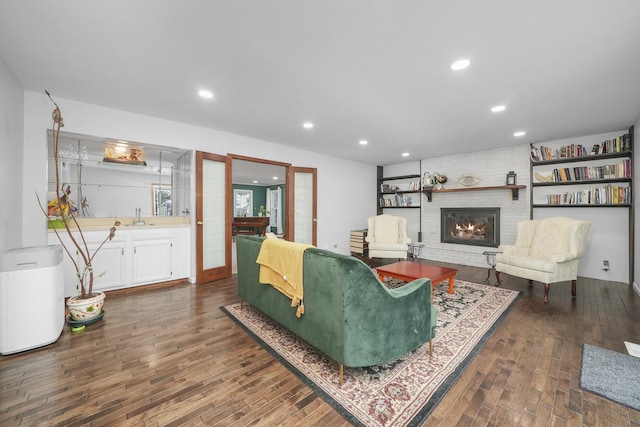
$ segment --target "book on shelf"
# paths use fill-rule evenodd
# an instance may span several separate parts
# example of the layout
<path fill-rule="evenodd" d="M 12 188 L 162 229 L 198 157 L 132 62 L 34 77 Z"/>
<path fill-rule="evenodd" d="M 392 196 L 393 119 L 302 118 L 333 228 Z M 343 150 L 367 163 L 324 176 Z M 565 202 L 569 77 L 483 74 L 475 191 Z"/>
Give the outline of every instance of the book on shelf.
<path fill-rule="evenodd" d="M 601 186 L 591 186 L 587 189 L 573 192 L 567 192 L 560 194 L 549 194 L 545 196 L 545 203 L 548 205 L 606 205 L 631 204 L 631 188 L 626 186 L 620 186 L 608 184 Z"/>
<path fill-rule="evenodd" d="M 565 145 L 555 148 L 543 146 L 537 147 L 530 144 L 530 155 L 533 162 L 553 160 L 558 160 L 566 158 L 586 157 L 590 155 L 606 154 L 623 152 L 631 150 L 631 139 L 630 134 L 625 134 L 593 145 L 589 152 L 584 145 L 576 144 Z"/>
<path fill-rule="evenodd" d="M 420 191 L 421 189 L 421 184 L 420 180 L 415 180 L 417 181 L 412 181 L 409 186 L 409 191 Z"/>
<path fill-rule="evenodd" d="M 380 191 L 383 193 L 392 193 L 400 191 L 421 191 L 421 184 L 420 180 L 413 180 L 413 181 L 402 183 L 398 183 L 397 185 L 383 184 L 380 185 Z"/>
<path fill-rule="evenodd" d="M 618 163 L 596 166 L 576 166 L 572 168 L 554 168 L 551 172 L 552 182 L 583 181 L 609 179 L 632 178 L 631 158 L 628 158 Z M 541 171 L 538 173 L 544 177 L 545 173 Z"/>
<path fill-rule="evenodd" d="M 381 207 L 409 207 L 413 205 L 413 200 L 410 195 L 402 194 L 395 194 L 385 197 L 381 197 L 379 203 Z"/>

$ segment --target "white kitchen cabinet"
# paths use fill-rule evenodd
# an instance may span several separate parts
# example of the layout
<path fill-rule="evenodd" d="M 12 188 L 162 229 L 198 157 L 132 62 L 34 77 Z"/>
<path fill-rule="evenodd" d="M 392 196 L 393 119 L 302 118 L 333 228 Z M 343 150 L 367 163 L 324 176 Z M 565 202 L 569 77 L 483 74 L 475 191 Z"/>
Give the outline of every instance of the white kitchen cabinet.
<path fill-rule="evenodd" d="M 136 227 L 118 227 L 115 238 L 105 243 L 94 258 L 92 263 L 96 277 L 94 281 L 94 291 L 112 290 L 177 279 L 188 278 L 190 271 L 189 259 L 190 237 L 190 227 L 162 227 L 148 226 Z M 75 295 L 79 292 L 75 268 L 68 256 L 64 254 L 65 297 Z M 102 243 L 108 234 L 108 230 L 83 232 L 91 253 Z M 78 257 L 76 250 L 63 229 L 60 234 L 68 248 L 72 249 L 71 253 Z M 50 231 L 48 238 L 48 244 L 59 244 L 58 238 Z M 84 266 L 81 260 L 77 265 Z M 98 277 L 102 272 L 106 274 Z"/>
<path fill-rule="evenodd" d="M 152 240 L 135 242 L 133 246 L 132 280 L 134 285 L 167 280 L 170 280 L 172 275 L 171 248 L 172 243 L 170 239 Z"/>
<path fill-rule="evenodd" d="M 94 283 L 94 291 L 101 291 L 123 287 L 127 286 L 126 247 L 120 242 L 109 242 L 104 245 L 96 255 L 92 262 L 95 276 Z M 92 254 L 99 245 L 95 244 L 88 245 Z M 81 261 L 78 265 L 84 265 Z"/>

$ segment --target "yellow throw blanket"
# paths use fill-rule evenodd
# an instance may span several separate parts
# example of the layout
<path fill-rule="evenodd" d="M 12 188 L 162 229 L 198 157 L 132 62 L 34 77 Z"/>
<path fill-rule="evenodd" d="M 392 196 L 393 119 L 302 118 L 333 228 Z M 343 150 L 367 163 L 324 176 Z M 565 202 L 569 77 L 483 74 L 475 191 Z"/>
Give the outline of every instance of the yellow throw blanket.
<path fill-rule="evenodd" d="M 261 265 L 259 279 L 261 284 L 270 284 L 292 300 L 291 307 L 298 307 L 296 311 L 296 316 L 299 317 L 304 313 L 303 294 L 303 256 L 304 250 L 313 246 L 313 245 L 290 242 L 278 239 L 265 239 L 262 243 L 260 251 L 256 262 Z"/>

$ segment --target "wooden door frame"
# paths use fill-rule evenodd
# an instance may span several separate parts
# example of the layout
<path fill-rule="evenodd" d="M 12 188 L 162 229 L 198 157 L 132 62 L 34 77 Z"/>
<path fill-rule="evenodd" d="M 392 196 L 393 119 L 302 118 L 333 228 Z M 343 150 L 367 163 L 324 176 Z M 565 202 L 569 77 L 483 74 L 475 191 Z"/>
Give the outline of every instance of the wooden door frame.
<path fill-rule="evenodd" d="M 227 190 L 228 195 L 232 193 L 232 186 L 233 182 L 232 175 L 233 174 L 232 165 L 233 160 L 240 160 L 266 164 L 285 168 L 285 192 L 288 196 L 288 190 L 291 186 L 290 177 L 290 168 L 292 167 L 290 163 L 282 162 L 236 154 L 228 153 L 227 156 L 228 168 L 230 176 L 229 182 L 229 186 Z M 290 214 L 289 207 L 291 204 L 286 196 L 285 201 L 284 215 L 285 213 L 285 238 L 289 236 L 288 232 L 290 224 L 294 221 Z M 228 200 L 227 207 L 229 214 L 230 221 L 233 218 L 233 199 L 231 196 Z M 231 222 L 229 225 L 229 232 L 231 235 Z M 231 242 L 229 247 L 231 249 Z"/>
<path fill-rule="evenodd" d="M 202 227 L 203 223 L 202 182 L 203 174 L 202 167 L 202 160 L 211 160 L 225 163 L 225 206 L 230 205 L 232 198 L 229 194 L 229 190 L 231 186 L 230 169 L 227 156 L 199 151 L 196 151 L 196 210 L 195 214 L 196 226 L 196 284 L 201 284 L 225 278 L 231 277 L 232 273 L 231 262 L 231 219 L 228 213 L 225 216 L 225 266 L 204 271 L 202 255 L 203 242 Z"/>
<path fill-rule="evenodd" d="M 294 176 L 295 172 L 312 173 L 313 178 L 312 233 L 313 246 L 317 244 L 317 168 L 296 167 L 288 163 L 230 153 L 223 155 L 196 151 L 196 211 L 195 216 L 196 224 L 196 284 L 205 283 L 225 278 L 231 277 L 232 251 L 233 185 L 233 175 L 232 164 L 234 159 L 267 164 L 284 167 L 286 172 L 285 181 L 286 194 L 284 211 L 285 215 L 285 235 L 292 242 L 294 237 L 294 203 L 295 199 L 294 192 Z M 203 212 L 201 188 L 202 178 L 202 171 L 201 164 L 203 159 L 225 162 L 225 269 L 220 269 L 223 274 L 207 275 L 202 272 L 203 265 L 202 254 L 198 252 L 197 248 L 202 247 L 202 231 L 197 229 L 201 226 Z"/>

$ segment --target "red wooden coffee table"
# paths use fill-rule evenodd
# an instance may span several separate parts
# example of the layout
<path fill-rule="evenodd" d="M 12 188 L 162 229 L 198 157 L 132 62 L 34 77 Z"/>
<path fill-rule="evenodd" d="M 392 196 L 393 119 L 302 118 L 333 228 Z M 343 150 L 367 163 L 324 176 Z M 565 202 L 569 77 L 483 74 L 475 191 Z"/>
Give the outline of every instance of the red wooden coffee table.
<path fill-rule="evenodd" d="M 409 282 L 419 278 L 430 278 L 432 285 L 432 300 L 434 286 L 448 279 L 449 285 L 448 293 L 454 294 L 454 279 L 458 270 L 450 268 L 436 266 L 414 262 L 406 261 L 399 262 L 375 268 L 382 282 L 385 276 L 390 277 Z"/>

